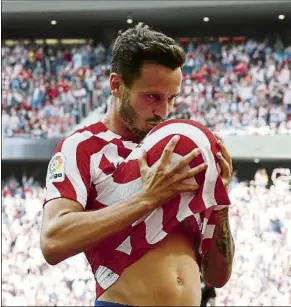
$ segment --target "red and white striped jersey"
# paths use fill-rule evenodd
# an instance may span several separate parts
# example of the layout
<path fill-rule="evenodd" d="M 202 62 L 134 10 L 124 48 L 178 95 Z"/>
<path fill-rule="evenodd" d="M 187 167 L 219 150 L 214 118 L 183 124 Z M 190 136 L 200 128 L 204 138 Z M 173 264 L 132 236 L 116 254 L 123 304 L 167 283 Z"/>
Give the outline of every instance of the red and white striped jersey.
<path fill-rule="evenodd" d="M 198 191 L 189 193 L 181 193 L 168 202 L 127 227 L 117 235 L 111 237 L 85 252 L 95 277 L 97 298 L 107 289 L 115 283 L 125 268 L 131 265 L 162 240 L 180 223 L 186 220 L 199 247 L 200 261 L 210 246 L 215 227 L 215 211 L 228 206 L 230 202 L 220 176 L 216 154 L 219 150 L 215 137 L 207 128 L 190 120 L 169 120 L 155 127 L 139 145 L 110 131 L 100 122 L 78 131 L 58 144 L 48 168 L 46 188 L 46 202 L 52 199 L 61 198 L 68 198 L 79 202 L 85 210 L 100 209 L 126 199 L 141 189 L 142 185 L 138 163 L 141 147 L 147 151 L 147 158 L 149 167 L 157 163 L 166 145 L 174 135 L 180 135 L 180 140 L 175 149 L 171 163 L 174 164 L 198 146 L 202 153 L 190 163 L 187 168 L 195 167 L 205 161 L 208 165 L 207 170 L 190 179 L 185 180 L 186 183 L 197 183 L 201 186 Z"/>

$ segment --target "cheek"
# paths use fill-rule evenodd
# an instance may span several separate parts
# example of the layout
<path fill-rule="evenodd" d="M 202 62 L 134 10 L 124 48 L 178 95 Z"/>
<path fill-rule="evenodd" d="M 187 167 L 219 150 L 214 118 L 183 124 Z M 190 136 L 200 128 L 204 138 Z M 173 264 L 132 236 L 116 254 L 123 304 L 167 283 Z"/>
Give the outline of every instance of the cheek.
<path fill-rule="evenodd" d="M 135 107 L 136 110 L 141 117 L 146 114 L 153 113 L 152 111 L 153 109 L 153 104 L 148 103 L 148 102 L 141 98 L 140 98 L 136 100 Z"/>

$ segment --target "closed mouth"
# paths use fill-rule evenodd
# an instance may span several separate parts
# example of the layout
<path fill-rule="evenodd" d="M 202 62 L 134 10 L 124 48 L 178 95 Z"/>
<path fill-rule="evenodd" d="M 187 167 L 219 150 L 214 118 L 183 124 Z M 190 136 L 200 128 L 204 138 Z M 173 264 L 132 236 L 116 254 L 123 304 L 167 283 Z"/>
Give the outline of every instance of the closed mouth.
<path fill-rule="evenodd" d="M 155 126 L 159 124 L 160 123 L 150 123 L 150 122 L 147 124 Z"/>

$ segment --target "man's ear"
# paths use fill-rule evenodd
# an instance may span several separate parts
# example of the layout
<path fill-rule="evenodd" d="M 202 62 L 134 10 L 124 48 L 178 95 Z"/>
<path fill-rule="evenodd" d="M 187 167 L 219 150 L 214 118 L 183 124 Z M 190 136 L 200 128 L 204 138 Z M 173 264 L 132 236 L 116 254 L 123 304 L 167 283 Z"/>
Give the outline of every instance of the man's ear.
<path fill-rule="evenodd" d="M 117 73 L 112 73 L 110 76 L 110 82 L 111 94 L 115 97 L 121 97 L 122 93 L 121 91 L 122 91 L 123 82 L 120 76 L 121 75 L 115 74 Z"/>

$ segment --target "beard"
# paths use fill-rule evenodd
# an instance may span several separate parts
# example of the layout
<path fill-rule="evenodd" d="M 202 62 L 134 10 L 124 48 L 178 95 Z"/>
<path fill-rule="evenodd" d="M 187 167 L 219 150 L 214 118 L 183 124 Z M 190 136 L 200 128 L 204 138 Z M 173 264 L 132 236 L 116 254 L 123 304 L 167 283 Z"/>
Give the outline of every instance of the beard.
<path fill-rule="evenodd" d="M 119 111 L 119 115 L 125 123 L 127 130 L 140 140 L 144 138 L 148 133 L 150 129 L 147 130 L 143 129 L 137 127 L 138 118 L 139 118 L 138 114 L 130 103 L 130 91 L 126 89 L 125 89 L 123 94 L 121 98 L 121 105 Z"/>

